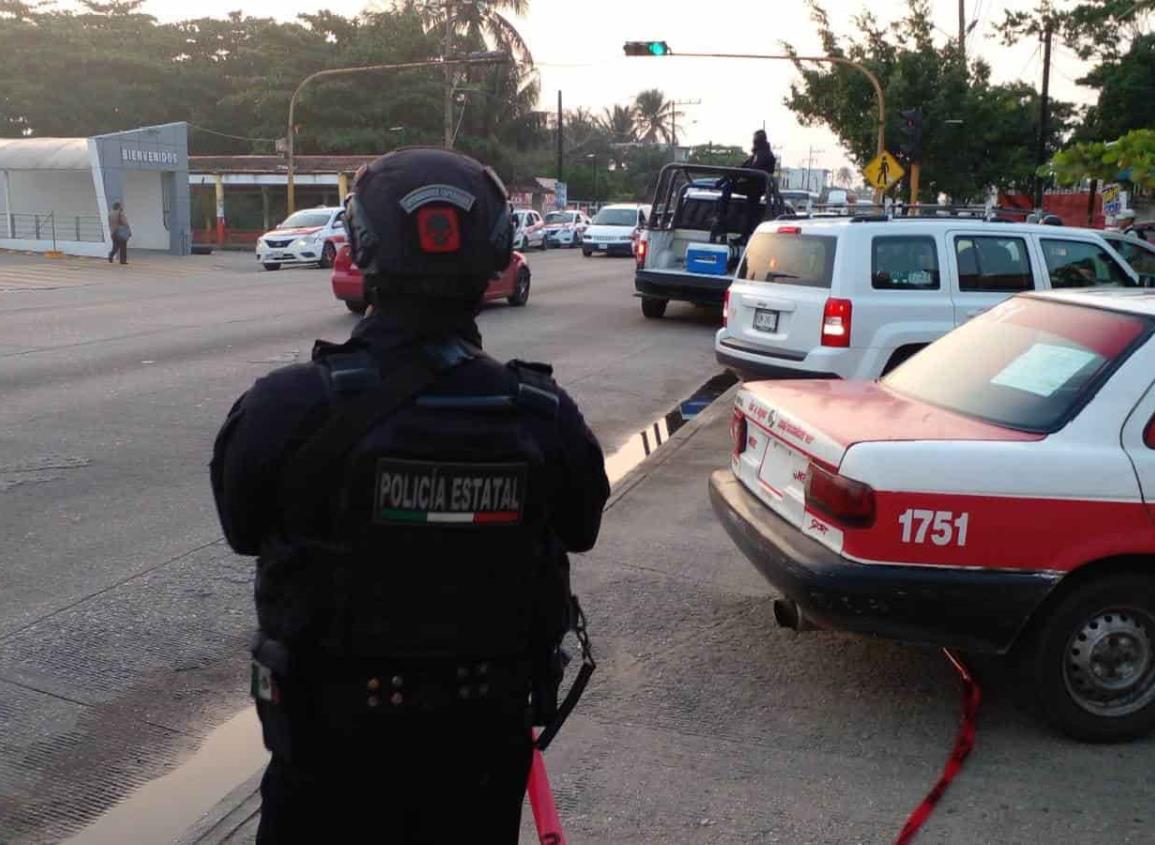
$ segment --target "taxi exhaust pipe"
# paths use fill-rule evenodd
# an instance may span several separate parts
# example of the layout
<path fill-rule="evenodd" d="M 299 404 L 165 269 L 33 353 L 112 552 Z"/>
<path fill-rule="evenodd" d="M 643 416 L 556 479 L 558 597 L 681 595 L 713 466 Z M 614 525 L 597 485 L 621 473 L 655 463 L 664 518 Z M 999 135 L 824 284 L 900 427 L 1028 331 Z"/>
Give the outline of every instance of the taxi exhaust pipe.
<path fill-rule="evenodd" d="M 773 613 L 776 623 L 781 627 L 790 629 L 799 632 L 813 631 L 817 628 L 804 616 L 802 611 L 794 601 L 780 598 L 773 601 Z"/>

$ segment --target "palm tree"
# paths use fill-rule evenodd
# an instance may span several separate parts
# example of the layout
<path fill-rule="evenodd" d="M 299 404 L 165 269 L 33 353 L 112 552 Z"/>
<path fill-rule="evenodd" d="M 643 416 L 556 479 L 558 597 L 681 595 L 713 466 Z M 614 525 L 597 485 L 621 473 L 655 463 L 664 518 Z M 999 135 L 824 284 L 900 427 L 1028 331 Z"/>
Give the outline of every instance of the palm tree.
<path fill-rule="evenodd" d="M 847 189 L 851 186 L 853 179 L 853 173 L 850 168 L 844 165 L 838 169 L 836 176 L 836 182 Z"/>
<path fill-rule="evenodd" d="M 455 54 L 455 44 L 482 44 L 511 56 L 517 63 L 508 71 L 520 81 L 531 85 L 535 79 L 532 53 L 522 36 L 502 11 L 522 16 L 528 10 L 529 0 L 420 0 L 417 7 L 427 30 L 439 34 L 443 40 L 442 54 L 447 56 Z M 456 75 L 453 68 L 445 68 L 445 146 L 452 146 L 453 130 L 453 91 Z"/>
<path fill-rule="evenodd" d="M 649 89 L 639 93 L 635 98 L 634 107 L 637 132 L 641 140 L 647 143 L 655 143 L 660 140 L 665 143 L 672 143 L 674 139 L 673 122 L 681 115 L 676 110 L 673 102 L 666 99 L 664 93 L 658 89 Z"/>
<path fill-rule="evenodd" d="M 604 115 L 601 121 L 604 130 L 610 137 L 612 143 L 630 143 L 637 140 L 637 130 L 635 112 L 633 107 L 629 105 L 615 105 L 609 108 L 604 109 Z"/>

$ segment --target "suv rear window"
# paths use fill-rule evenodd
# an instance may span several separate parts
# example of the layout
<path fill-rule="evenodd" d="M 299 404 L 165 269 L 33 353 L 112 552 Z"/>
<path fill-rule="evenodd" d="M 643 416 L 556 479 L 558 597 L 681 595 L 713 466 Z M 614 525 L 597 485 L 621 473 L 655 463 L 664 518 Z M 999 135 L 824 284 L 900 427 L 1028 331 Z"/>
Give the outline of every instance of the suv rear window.
<path fill-rule="evenodd" d="M 1025 241 L 1017 237 L 981 236 L 959 236 L 954 239 L 958 265 L 960 290 L 971 292 L 1011 292 L 1033 290 L 1034 283 Z"/>
<path fill-rule="evenodd" d="M 775 232 L 763 232 L 755 235 L 750 242 L 738 271 L 737 278 L 745 280 L 824 288 L 831 288 L 834 262 L 837 241 L 837 237 Z"/>
<path fill-rule="evenodd" d="M 1016 429 L 1034 432 L 1051 432 L 1062 426 L 1089 399 L 1115 367 L 1124 360 L 1138 342 L 1152 332 L 1153 322 L 1142 316 L 1065 303 L 1019 297 L 1003 303 L 938 340 L 883 378 L 881 383 L 900 394 L 966 415 Z"/>
<path fill-rule="evenodd" d="M 871 276 L 873 289 L 906 290 L 937 290 L 940 286 L 940 277 L 937 246 L 934 238 L 923 236 L 887 236 L 873 238 Z"/>

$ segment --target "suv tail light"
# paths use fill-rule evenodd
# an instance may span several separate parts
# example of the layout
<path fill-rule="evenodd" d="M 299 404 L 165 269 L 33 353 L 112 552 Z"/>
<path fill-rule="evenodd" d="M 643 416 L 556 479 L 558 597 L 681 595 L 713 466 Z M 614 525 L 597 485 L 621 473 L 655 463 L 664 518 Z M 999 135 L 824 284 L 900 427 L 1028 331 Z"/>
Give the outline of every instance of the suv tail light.
<path fill-rule="evenodd" d="M 812 462 L 808 466 L 805 485 L 805 505 L 833 517 L 843 523 L 862 526 L 873 524 L 875 513 L 875 497 L 873 489 L 868 485 L 830 472 Z"/>
<path fill-rule="evenodd" d="M 747 442 L 747 421 L 745 415 L 740 411 L 736 409 L 733 411 L 730 428 L 730 432 L 732 443 L 732 456 L 736 457 L 746 450 Z"/>
<path fill-rule="evenodd" d="M 821 336 L 821 345 L 829 347 L 849 347 L 851 336 L 852 312 L 852 301 L 847 299 L 827 298 L 824 308 Z"/>
<path fill-rule="evenodd" d="M 731 293 L 728 287 L 724 293 L 722 313 L 722 319 L 723 327 L 728 327 L 728 318 Z"/>
<path fill-rule="evenodd" d="M 635 240 L 635 250 L 636 264 L 639 269 L 644 268 L 648 249 L 648 240 L 644 232 L 642 235 Z"/>

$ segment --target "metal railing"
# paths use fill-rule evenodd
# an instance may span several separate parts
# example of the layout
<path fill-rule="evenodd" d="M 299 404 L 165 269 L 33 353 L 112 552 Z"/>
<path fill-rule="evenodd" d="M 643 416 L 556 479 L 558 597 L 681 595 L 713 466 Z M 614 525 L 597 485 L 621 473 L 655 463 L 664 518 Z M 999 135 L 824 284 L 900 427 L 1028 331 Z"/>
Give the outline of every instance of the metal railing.
<path fill-rule="evenodd" d="M 104 229 L 100 216 L 70 215 L 58 215 L 54 212 L 46 213 L 9 213 L 0 217 L 0 237 L 7 237 L 24 240 L 51 241 L 55 247 L 57 241 L 66 241 L 100 243 L 104 241 Z"/>

